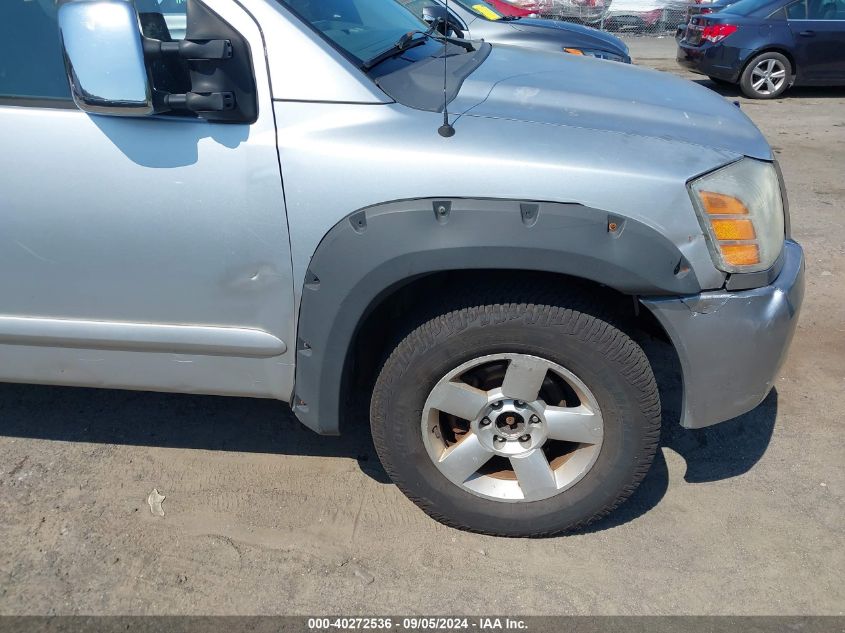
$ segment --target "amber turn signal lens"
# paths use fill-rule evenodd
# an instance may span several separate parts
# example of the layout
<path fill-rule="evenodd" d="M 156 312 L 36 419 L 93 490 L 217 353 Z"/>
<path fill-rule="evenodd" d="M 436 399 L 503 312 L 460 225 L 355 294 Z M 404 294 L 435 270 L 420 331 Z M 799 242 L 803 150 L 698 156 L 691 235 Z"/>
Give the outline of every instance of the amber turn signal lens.
<path fill-rule="evenodd" d="M 760 255 L 758 246 L 755 244 L 746 244 L 732 245 L 722 244 L 720 247 L 723 258 L 727 264 L 734 266 L 745 266 L 760 264 Z"/>
<path fill-rule="evenodd" d="M 718 240 L 736 241 L 743 240 L 754 240 L 756 236 L 752 221 L 745 219 L 736 220 L 732 219 L 713 219 L 711 222 L 715 235 Z"/>
<path fill-rule="evenodd" d="M 700 191 L 699 196 L 706 212 L 711 215 L 746 215 L 749 213 L 747 207 L 738 198 L 720 193 L 705 191 Z"/>
<path fill-rule="evenodd" d="M 564 52 L 571 54 L 578 55 L 584 55 L 584 54 L 580 49 L 574 48 L 564 48 Z"/>

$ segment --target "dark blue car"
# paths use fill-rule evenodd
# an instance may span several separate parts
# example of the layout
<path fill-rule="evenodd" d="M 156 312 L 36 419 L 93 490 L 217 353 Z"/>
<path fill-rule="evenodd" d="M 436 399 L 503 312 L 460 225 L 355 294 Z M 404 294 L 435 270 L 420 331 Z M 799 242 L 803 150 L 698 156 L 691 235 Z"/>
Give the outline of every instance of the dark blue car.
<path fill-rule="evenodd" d="M 741 0 L 717 12 L 692 17 L 679 44 L 677 60 L 680 64 L 694 72 L 706 75 L 715 81 L 738 84 L 745 95 L 751 98 L 767 99 L 776 98 L 792 85 L 809 85 L 824 86 L 845 85 L 845 0 Z"/>

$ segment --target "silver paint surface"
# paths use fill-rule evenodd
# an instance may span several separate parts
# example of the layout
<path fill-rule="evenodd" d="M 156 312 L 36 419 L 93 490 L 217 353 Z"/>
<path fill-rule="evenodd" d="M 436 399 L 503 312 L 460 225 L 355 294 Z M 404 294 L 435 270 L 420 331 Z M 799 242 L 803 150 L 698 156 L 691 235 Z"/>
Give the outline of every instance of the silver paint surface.
<path fill-rule="evenodd" d="M 495 198 L 573 202 L 641 221 L 669 238 L 686 256 L 704 288 L 721 287 L 725 276 L 715 269 L 684 184 L 688 178 L 739 158 L 739 154 L 654 137 L 568 126 L 471 116 L 461 117 L 456 124 L 457 135 L 446 141 L 436 134 L 441 116 L 393 105 L 375 106 L 276 102 L 279 129 L 279 148 L 286 187 L 297 294 L 312 253 L 330 228 L 349 212 L 386 201 L 410 198 Z M 331 174 L 332 187 L 323 187 L 324 174 Z"/>
<path fill-rule="evenodd" d="M 77 106 L 87 112 L 107 115 L 140 116 L 152 114 L 154 110 L 151 86 L 148 81 L 138 20 L 133 4 L 122 0 L 78 0 L 61 5 L 58 10 L 58 21 L 66 67 L 69 71 L 71 94 Z M 96 30 L 96 37 L 91 36 Z"/>

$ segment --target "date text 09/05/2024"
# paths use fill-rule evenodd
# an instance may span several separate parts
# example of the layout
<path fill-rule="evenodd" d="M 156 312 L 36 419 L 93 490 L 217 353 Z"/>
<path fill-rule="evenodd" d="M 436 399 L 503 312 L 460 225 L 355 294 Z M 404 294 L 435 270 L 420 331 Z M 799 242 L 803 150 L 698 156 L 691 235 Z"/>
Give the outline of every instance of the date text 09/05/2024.
<path fill-rule="evenodd" d="M 527 623 L 521 619 L 494 617 L 480 617 L 476 618 L 456 617 L 409 617 L 398 619 L 383 617 L 353 617 L 349 618 L 340 617 L 336 618 L 309 618 L 307 625 L 309 631 L 330 630 L 402 630 L 419 631 L 423 630 L 438 631 L 472 630 L 483 631 L 510 630 L 528 630 Z"/>

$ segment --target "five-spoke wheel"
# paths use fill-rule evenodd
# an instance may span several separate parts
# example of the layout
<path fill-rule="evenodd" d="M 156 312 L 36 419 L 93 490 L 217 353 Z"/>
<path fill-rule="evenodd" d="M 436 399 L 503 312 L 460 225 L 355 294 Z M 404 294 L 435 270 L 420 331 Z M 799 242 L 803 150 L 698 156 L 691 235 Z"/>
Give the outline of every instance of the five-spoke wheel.
<path fill-rule="evenodd" d="M 554 362 L 530 355 L 513 353 L 483 356 L 460 365 L 441 379 L 430 393 L 422 413 L 421 429 L 427 451 L 437 468 L 452 482 L 477 495 L 503 501 L 532 501 L 547 498 L 565 490 L 580 480 L 594 463 L 600 451 L 603 434 L 602 417 L 596 398 L 585 384 L 571 372 Z"/>

